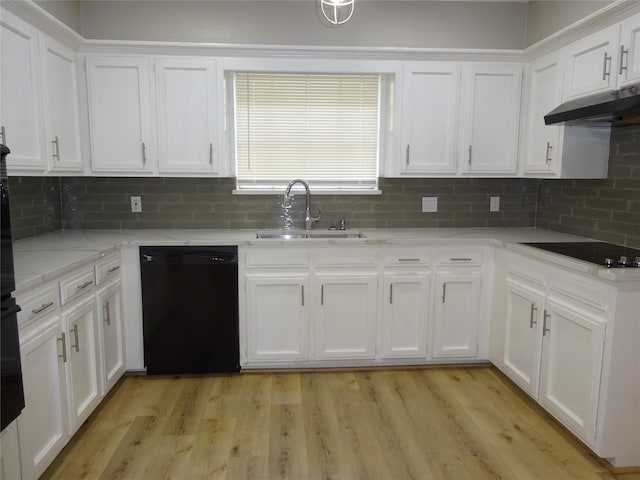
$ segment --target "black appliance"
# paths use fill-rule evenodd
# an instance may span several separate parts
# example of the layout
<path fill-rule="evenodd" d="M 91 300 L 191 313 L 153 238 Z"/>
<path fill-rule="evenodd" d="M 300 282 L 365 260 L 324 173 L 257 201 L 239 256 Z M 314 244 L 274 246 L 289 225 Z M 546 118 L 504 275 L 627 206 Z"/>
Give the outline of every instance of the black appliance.
<path fill-rule="evenodd" d="M 140 248 L 140 259 L 142 286 L 144 361 L 149 375 L 176 374 L 198 374 L 239 371 L 238 263 L 236 246 L 206 247 L 178 247 L 172 246 L 144 247 Z"/>
<path fill-rule="evenodd" d="M 640 124 L 640 85 L 634 85 L 617 91 L 602 92 L 569 101 L 562 104 L 546 115 L 544 119 L 546 125 L 561 123 L 568 125 L 615 125 L 619 126 Z"/>
<path fill-rule="evenodd" d="M 1 263 L 1 317 L 0 346 L 0 366 L 1 374 L 0 397 L 1 429 L 4 430 L 21 412 L 25 405 L 24 399 L 17 319 L 17 313 L 21 310 L 12 295 L 15 288 L 11 227 L 9 207 L 9 191 L 7 183 L 6 157 L 11 151 L 4 145 L 0 145 L 1 160 L 0 165 L 0 179 L 1 201 L 0 221 L 1 225 L 1 249 L 0 253 Z"/>
<path fill-rule="evenodd" d="M 574 258 L 608 268 L 640 268 L 640 249 L 631 248 L 603 242 L 543 242 L 541 243 L 523 243 L 526 245 Z"/>

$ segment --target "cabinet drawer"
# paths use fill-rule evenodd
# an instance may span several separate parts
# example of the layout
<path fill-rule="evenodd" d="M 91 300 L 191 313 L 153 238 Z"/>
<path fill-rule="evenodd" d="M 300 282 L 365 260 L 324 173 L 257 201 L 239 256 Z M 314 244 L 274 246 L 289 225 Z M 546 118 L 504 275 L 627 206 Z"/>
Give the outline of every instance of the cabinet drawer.
<path fill-rule="evenodd" d="M 479 249 L 438 249 L 433 252 L 434 258 L 434 263 L 437 265 L 445 265 L 449 266 L 454 265 L 458 265 L 462 266 L 471 265 L 477 266 L 482 264 L 482 251 Z"/>
<path fill-rule="evenodd" d="M 584 307 L 590 307 L 599 312 L 603 312 L 607 313 L 609 309 L 610 299 L 615 297 L 615 292 L 610 289 L 605 283 L 597 281 L 554 268 L 550 268 L 548 278 L 549 293 L 550 297 L 556 297 L 560 296 L 577 301 Z"/>
<path fill-rule="evenodd" d="M 21 311 L 17 313 L 18 323 L 21 327 L 32 321 L 45 316 L 50 313 L 55 312 L 59 303 L 59 299 L 58 292 L 55 285 L 51 285 L 45 288 L 23 296 L 18 296 L 17 302 L 21 307 Z"/>
<path fill-rule="evenodd" d="M 120 274 L 120 256 L 115 256 L 109 258 L 101 263 L 97 264 L 95 267 L 95 272 L 96 284 L 102 284 L 105 280 L 116 277 Z"/>
<path fill-rule="evenodd" d="M 315 264 L 319 267 L 331 267 L 354 266 L 377 266 L 377 257 L 376 250 L 372 249 L 358 248 L 340 248 L 336 249 L 317 250 L 315 253 Z"/>
<path fill-rule="evenodd" d="M 279 249 L 270 249 L 250 250 L 246 251 L 246 268 L 257 268 L 270 267 L 274 268 L 285 267 L 307 267 L 309 264 L 309 254 L 307 249 Z"/>
<path fill-rule="evenodd" d="M 426 248 L 384 248 L 381 252 L 381 259 L 384 265 L 392 265 L 396 266 L 403 265 L 429 265 L 430 261 L 429 254 L 429 250 Z"/>
<path fill-rule="evenodd" d="M 87 266 L 68 276 L 63 278 L 60 282 L 60 293 L 61 305 L 65 305 L 75 298 L 78 297 L 87 292 L 93 291 L 95 283 L 93 266 Z"/>

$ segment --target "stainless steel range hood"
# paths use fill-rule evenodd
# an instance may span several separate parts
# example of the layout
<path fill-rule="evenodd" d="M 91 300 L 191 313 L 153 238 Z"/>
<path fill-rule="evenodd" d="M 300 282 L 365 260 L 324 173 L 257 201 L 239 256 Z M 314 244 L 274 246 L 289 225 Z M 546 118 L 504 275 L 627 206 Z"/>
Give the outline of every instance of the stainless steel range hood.
<path fill-rule="evenodd" d="M 640 85 L 635 85 L 616 91 L 604 92 L 569 101 L 559 106 L 544 117 L 546 125 L 562 123 L 566 125 L 580 125 L 584 126 L 611 125 L 619 126 L 640 124 Z"/>

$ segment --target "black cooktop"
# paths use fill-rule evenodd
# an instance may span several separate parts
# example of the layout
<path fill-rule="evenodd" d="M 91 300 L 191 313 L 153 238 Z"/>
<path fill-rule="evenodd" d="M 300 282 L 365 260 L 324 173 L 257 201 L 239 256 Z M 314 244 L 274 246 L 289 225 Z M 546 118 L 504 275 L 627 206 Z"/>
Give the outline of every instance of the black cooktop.
<path fill-rule="evenodd" d="M 546 242 L 542 243 L 523 243 L 523 244 L 574 258 L 610 268 L 631 267 L 640 267 L 640 249 L 631 248 L 603 242 Z"/>

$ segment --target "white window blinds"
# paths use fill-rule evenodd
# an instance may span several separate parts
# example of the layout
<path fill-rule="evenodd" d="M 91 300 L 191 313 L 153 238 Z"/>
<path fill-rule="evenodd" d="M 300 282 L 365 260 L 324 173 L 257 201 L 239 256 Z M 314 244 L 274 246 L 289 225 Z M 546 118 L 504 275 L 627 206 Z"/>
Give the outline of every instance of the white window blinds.
<path fill-rule="evenodd" d="M 235 135 L 238 189 L 277 189 L 282 190 L 291 179 L 298 178 L 306 180 L 314 190 L 373 190 L 377 188 L 379 139 L 380 95 L 380 76 L 376 74 L 295 74 L 235 72 Z"/>

